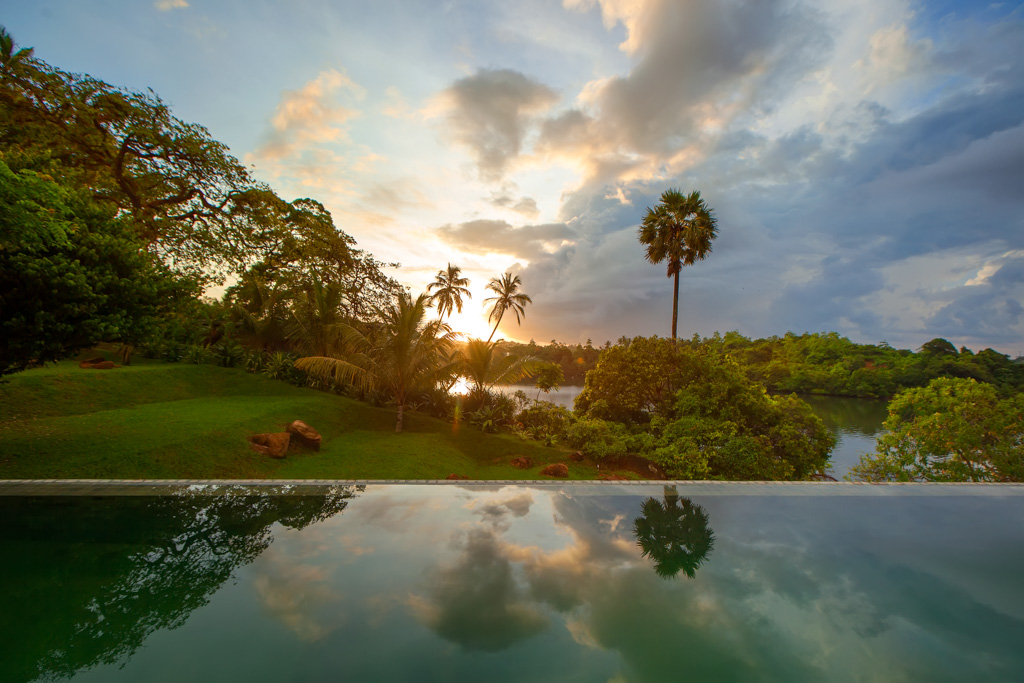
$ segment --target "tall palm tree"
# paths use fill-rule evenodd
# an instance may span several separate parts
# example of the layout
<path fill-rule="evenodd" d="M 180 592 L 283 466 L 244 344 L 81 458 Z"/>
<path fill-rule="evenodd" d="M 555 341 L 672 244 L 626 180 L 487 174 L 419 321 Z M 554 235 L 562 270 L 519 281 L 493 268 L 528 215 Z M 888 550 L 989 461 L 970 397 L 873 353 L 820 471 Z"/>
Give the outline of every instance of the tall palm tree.
<path fill-rule="evenodd" d="M 638 233 L 638 240 L 647 246 L 645 258 L 653 264 L 668 260 L 667 277 L 674 277 L 673 311 L 671 333 L 673 340 L 677 337 L 678 303 L 679 295 L 679 276 L 681 268 L 705 259 L 712 250 L 711 243 L 717 236 L 716 218 L 697 190 L 685 195 L 676 189 L 669 189 L 662 194 L 658 206 L 648 209 Z"/>
<path fill-rule="evenodd" d="M 652 497 L 645 500 L 642 506 L 643 516 L 634 520 L 634 532 L 643 557 L 649 557 L 654 560 L 656 573 L 663 578 L 672 578 L 682 571 L 690 578 L 694 578 L 696 572 L 712 550 L 714 543 L 714 533 L 708 526 L 709 517 L 702 507 L 686 498 L 680 498 L 674 486 L 665 486 L 663 502 Z"/>
<path fill-rule="evenodd" d="M 463 297 L 471 298 L 471 294 L 468 289 L 469 279 L 461 277 L 461 268 L 448 263 L 447 269 L 438 272 L 434 282 L 430 283 L 427 288 L 428 293 L 436 288 L 438 290 L 430 295 L 430 304 L 437 305 L 439 318 L 443 319 L 446 314 L 450 316 L 453 310 L 462 311 Z"/>
<path fill-rule="evenodd" d="M 514 276 L 510 273 L 506 273 L 500 278 L 492 278 L 486 288 L 497 295 L 484 300 L 485 305 L 490 302 L 494 302 L 489 315 L 489 322 L 494 322 L 494 328 L 487 341 L 490 342 L 499 325 L 506 311 L 511 310 L 515 315 L 517 324 L 521 324 L 521 320 L 525 315 L 525 305 L 532 303 L 532 299 L 527 295 L 518 291 L 522 284 L 518 275 Z"/>
<path fill-rule="evenodd" d="M 448 325 L 439 320 L 425 321 L 429 298 L 428 294 L 422 294 L 414 301 L 406 292 L 397 294 L 391 306 L 376 310 L 382 324 L 364 329 L 342 323 L 344 342 L 353 350 L 343 358 L 312 356 L 296 360 L 295 367 L 320 377 L 332 377 L 338 381 L 356 381 L 366 388 L 386 390 L 397 404 L 396 432 L 402 432 L 404 409 L 416 392 L 432 388 L 455 371 L 456 364 L 451 358 L 455 334 Z"/>

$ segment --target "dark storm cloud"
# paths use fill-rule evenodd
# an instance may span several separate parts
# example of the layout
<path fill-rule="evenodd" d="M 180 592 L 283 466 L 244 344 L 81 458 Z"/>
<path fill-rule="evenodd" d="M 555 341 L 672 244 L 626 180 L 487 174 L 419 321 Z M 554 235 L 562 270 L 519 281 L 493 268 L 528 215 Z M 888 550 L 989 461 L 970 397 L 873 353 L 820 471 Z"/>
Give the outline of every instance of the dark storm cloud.
<path fill-rule="evenodd" d="M 458 80 L 442 93 L 442 102 L 447 108 L 446 119 L 449 132 L 455 140 L 469 149 L 475 160 L 481 180 L 499 180 L 504 174 L 508 165 L 520 153 L 530 125 L 538 115 L 556 103 L 559 97 L 553 90 L 516 71 L 508 69 L 483 69 L 472 75 Z"/>
<path fill-rule="evenodd" d="M 532 261 L 542 258 L 552 250 L 561 246 L 565 242 L 571 242 L 576 235 L 566 225 L 559 223 L 514 227 L 505 221 L 481 219 L 454 225 L 446 225 L 437 229 L 439 235 L 444 241 L 465 251 L 478 254 L 499 253 L 509 254 L 515 257 Z"/>

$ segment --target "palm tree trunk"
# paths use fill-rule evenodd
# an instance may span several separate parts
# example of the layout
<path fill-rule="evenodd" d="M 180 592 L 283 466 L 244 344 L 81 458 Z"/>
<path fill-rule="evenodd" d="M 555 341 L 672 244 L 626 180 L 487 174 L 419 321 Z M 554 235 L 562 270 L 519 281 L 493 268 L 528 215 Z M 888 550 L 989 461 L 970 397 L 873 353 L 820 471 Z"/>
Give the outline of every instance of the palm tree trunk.
<path fill-rule="evenodd" d="M 491 334 L 488 338 L 487 342 L 490 343 L 493 336 L 501 322 L 500 316 Z"/>
<path fill-rule="evenodd" d="M 404 406 L 400 403 L 397 408 L 397 415 L 395 431 L 397 433 L 401 433 L 403 425 L 403 414 Z"/>
<path fill-rule="evenodd" d="M 679 295 L 679 271 L 677 268 L 674 277 L 673 315 L 672 319 L 671 336 L 674 341 L 677 337 L 678 303 Z"/>

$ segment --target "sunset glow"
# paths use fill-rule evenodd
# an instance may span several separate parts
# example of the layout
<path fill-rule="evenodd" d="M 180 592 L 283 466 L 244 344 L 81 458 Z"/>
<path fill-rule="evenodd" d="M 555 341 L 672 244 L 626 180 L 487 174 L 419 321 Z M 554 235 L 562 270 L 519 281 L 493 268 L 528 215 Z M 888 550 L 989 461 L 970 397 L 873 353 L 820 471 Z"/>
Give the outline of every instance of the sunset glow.
<path fill-rule="evenodd" d="M 828 3 L 593 1 L 441 3 L 121 3 L 10 3 L 3 22 L 16 40 L 53 65 L 135 90 L 154 89 L 182 119 L 203 126 L 284 198 L 314 197 L 330 209 L 336 224 L 382 262 L 402 264 L 388 272 L 417 295 L 448 262 L 460 266 L 475 295 L 451 321 L 459 332 L 486 339 L 491 330 L 478 297 L 489 278 L 512 271 L 534 301 L 521 327 L 506 319 L 495 337 L 570 342 L 669 333 L 673 294 L 663 268 L 646 263 L 635 235 L 645 212 L 667 188 L 701 191 L 721 227 L 711 258 L 687 270 L 680 284 L 679 336 L 735 330 L 752 337 L 833 330 L 856 341 L 915 348 L 932 338 L 1017 354 L 1024 334 L 1024 231 L 1019 228 L 1024 209 L 1024 19 L 1020 3 L 922 3 L 915 0 L 833 0 Z M 301 46 L 258 61 L 269 45 Z"/>

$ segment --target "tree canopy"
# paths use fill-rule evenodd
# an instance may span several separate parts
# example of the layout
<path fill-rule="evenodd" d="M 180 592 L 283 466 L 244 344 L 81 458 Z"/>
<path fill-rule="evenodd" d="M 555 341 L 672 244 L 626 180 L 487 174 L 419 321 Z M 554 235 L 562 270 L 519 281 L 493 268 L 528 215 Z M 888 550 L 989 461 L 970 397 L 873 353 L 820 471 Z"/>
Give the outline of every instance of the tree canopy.
<path fill-rule="evenodd" d="M 1001 400 L 995 388 L 972 379 L 936 378 L 925 387 L 909 389 L 898 394 L 889 404 L 889 414 L 884 424 L 886 432 L 878 439 L 876 452 L 862 456 L 860 463 L 851 470 L 851 478 L 872 481 L 1024 481 L 1024 397 L 1020 394 Z"/>

